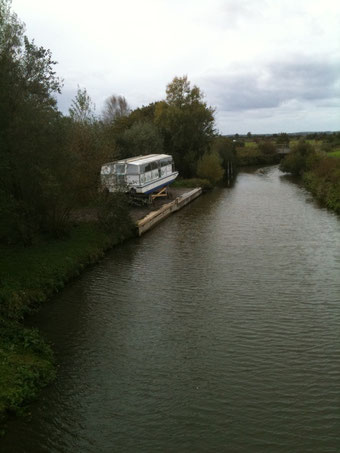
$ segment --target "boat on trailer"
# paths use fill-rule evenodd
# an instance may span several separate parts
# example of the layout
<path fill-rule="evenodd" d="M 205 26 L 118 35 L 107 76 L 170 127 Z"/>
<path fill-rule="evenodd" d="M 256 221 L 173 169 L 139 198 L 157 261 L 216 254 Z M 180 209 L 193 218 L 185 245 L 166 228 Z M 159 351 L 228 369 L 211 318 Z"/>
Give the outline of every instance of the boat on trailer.
<path fill-rule="evenodd" d="M 173 159 L 171 155 L 161 154 L 152 154 L 148 155 L 135 157 L 104 164 L 101 168 L 101 182 L 103 189 L 112 192 L 121 191 L 128 192 L 134 195 L 150 195 L 159 192 L 164 193 L 168 185 L 172 183 L 179 174 L 175 169 Z"/>

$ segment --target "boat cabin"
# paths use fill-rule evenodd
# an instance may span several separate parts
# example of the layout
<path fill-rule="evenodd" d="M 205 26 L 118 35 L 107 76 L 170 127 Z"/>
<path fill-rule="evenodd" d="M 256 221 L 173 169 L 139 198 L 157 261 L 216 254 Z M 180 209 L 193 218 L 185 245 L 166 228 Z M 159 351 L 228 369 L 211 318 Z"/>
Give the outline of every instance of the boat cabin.
<path fill-rule="evenodd" d="M 171 184 L 179 174 L 175 170 L 172 156 L 164 154 L 151 154 L 144 156 L 139 156 L 114 162 L 104 164 L 101 169 L 101 180 L 102 186 L 111 192 L 121 190 L 134 193 L 149 194 Z"/>

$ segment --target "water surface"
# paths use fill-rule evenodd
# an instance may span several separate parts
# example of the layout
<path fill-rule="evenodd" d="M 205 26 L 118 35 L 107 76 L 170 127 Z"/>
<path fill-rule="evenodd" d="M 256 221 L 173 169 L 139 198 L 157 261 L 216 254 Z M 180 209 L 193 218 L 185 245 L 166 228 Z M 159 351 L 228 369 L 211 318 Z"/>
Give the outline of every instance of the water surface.
<path fill-rule="evenodd" d="M 323 453 L 340 452 L 340 218 L 317 206 L 305 191 L 291 182 L 275 167 L 239 174 L 233 189 L 219 189 L 200 198 L 144 236 L 117 248 L 43 308 L 36 321 L 55 348 L 60 367 L 57 381 L 44 392 L 41 399 L 33 405 L 31 420 L 16 420 L 10 423 L 7 436 L 0 442 L 0 450 L 4 452 L 50 453 L 145 452 L 303 452 Z"/>

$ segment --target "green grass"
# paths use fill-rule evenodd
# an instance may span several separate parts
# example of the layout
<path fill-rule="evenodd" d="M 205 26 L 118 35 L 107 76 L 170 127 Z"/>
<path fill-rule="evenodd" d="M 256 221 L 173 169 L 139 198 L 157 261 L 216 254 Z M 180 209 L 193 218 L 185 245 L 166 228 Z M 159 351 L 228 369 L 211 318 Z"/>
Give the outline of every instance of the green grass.
<path fill-rule="evenodd" d="M 50 348 L 42 339 L 36 330 L 23 328 L 20 324 L 0 321 L 1 332 L 0 335 L 0 427 L 7 413 L 22 413 L 25 409 L 26 404 L 35 398 L 39 389 L 46 385 L 54 379 L 55 375 L 55 371 L 52 352 Z M 0 429 L 0 436 L 4 431 Z"/>
<path fill-rule="evenodd" d="M 192 179 L 177 179 L 172 183 L 171 187 L 178 188 L 193 188 L 202 187 L 203 190 L 208 190 L 212 188 L 212 186 L 210 182 L 206 179 L 194 178 L 190 178 Z"/>
<path fill-rule="evenodd" d="M 60 290 L 69 279 L 78 275 L 86 265 L 97 260 L 102 255 L 104 250 L 116 242 L 94 224 L 83 224 L 73 229 L 68 237 L 63 239 L 43 240 L 29 247 L 15 246 L 0 246 L 0 279 L 1 283 L 0 296 L 0 315 L 13 319 L 20 319 L 32 303 L 42 302 L 50 295 Z"/>
<path fill-rule="evenodd" d="M 306 142 L 314 146 L 319 144 L 322 143 L 320 140 L 310 139 L 305 139 Z M 296 145 L 299 141 L 301 139 L 294 139 L 290 140 L 290 146 Z"/>
<path fill-rule="evenodd" d="M 254 141 L 245 141 L 245 147 L 248 148 L 255 148 L 257 147 L 257 143 Z"/>
<path fill-rule="evenodd" d="M 340 149 L 337 149 L 329 153 L 327 153 L 327 156 L 338 158 L 340 158 Z"/>
<path fill-rule="evenodd" d="M 105 250 L 121 242 L 132 235 L 132 231 L 128 231 L 125 236 L 105 233 L 96 223 L 91 224 L 82 224 L 72 229 L 69 235 L 63 239 L 41 239 L 30 247 L 0 245 L 0 425 L 8 412 L 20 413 L 25 404 L 35 397 L 40 388 L 50 382 L 55 375 L 51 349 L 45 343 L 36 330 L 24 328 L 20 321 L 31 308 L 44 301 L 50 296 L 63 288 L 65 283 L 77 276 L 88 265 L 97 261 L 103 255 Z"/>

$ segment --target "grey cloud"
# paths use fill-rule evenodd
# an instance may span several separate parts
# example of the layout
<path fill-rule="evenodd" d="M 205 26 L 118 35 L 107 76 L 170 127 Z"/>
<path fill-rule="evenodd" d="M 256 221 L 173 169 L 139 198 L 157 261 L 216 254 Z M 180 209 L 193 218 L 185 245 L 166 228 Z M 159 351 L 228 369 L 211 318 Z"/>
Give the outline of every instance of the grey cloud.
<path fill-rule="evenodd" d="M 291 101 L 314 101 L 330 100 L 340 96 L 340 64 L 322 60 L 313 61 L 301 58 L 297 60 L 273 62 L 269 63 L 256 70 L 247 71 L 243 69 L 224 76 L 213 76 L 207 79 L 204 83 L 209 93 L 213 95 L 214 103 L 222 110 L 229 111 L 274 108 Z"/>

